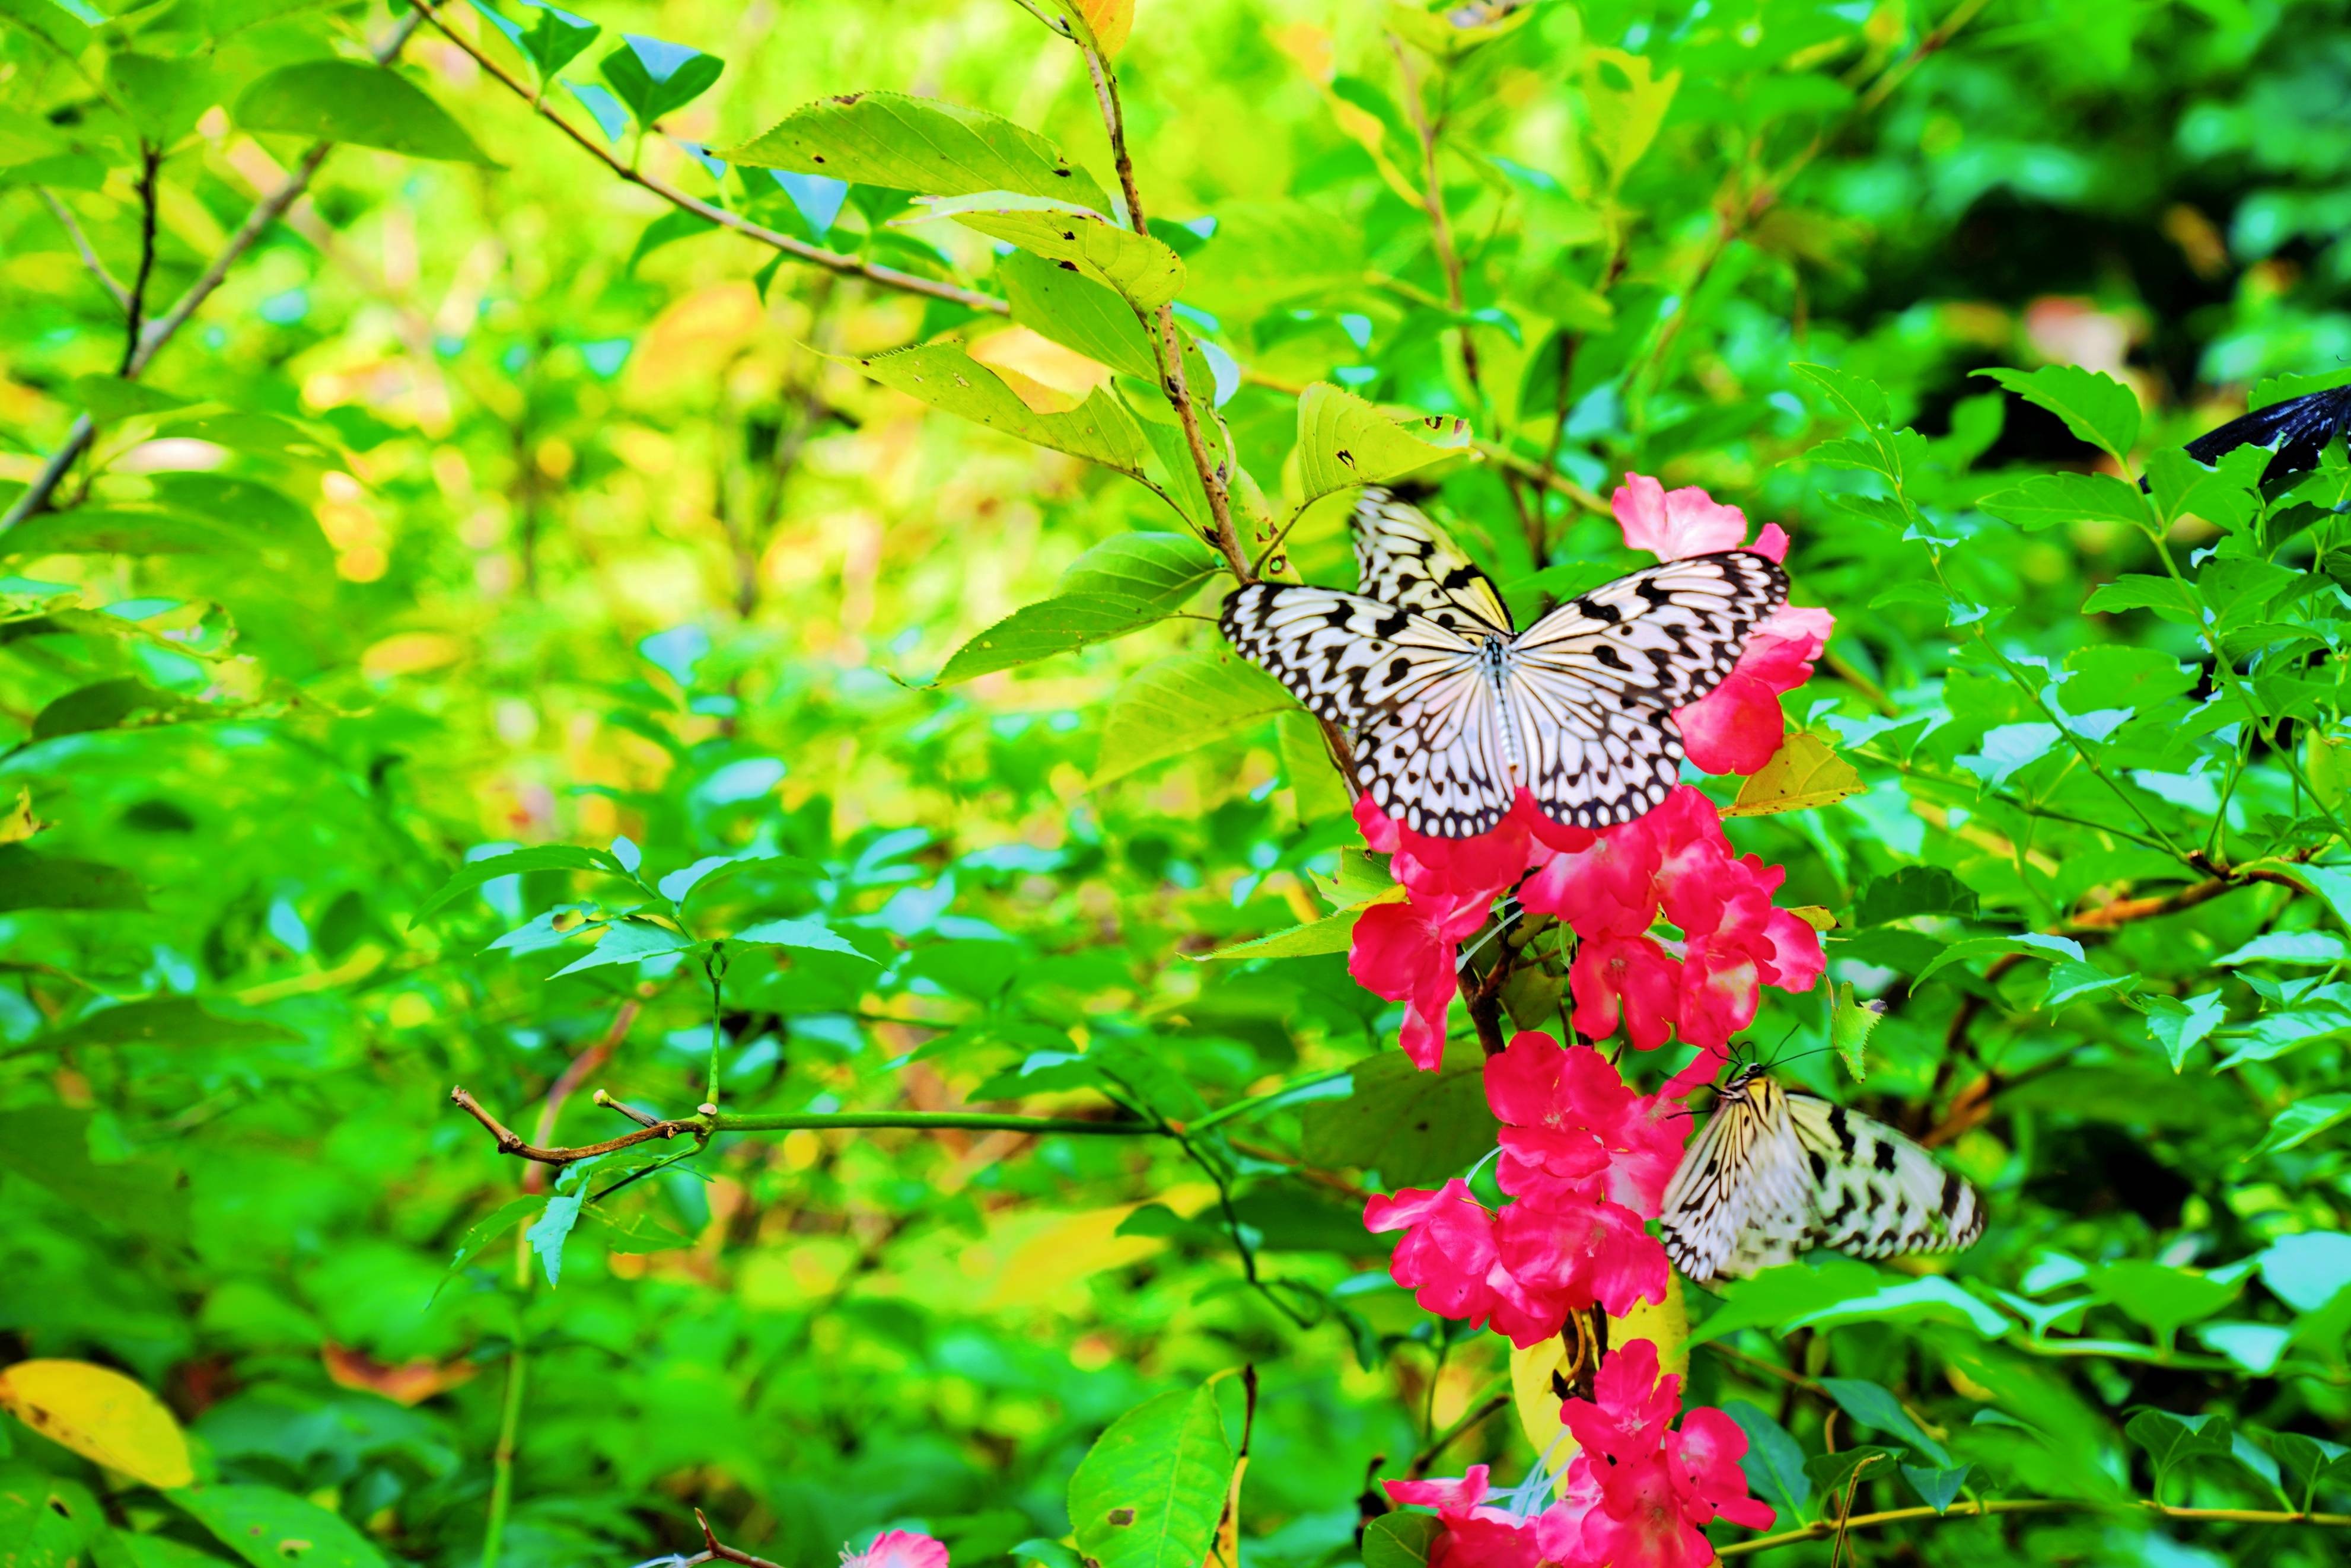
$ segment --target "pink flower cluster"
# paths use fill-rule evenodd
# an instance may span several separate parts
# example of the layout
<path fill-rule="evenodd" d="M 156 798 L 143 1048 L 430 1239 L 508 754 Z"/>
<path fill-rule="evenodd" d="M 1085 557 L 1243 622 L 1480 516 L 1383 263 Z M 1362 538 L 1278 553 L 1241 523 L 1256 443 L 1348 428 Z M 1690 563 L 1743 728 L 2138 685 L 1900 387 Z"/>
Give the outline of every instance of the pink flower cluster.
<path fill-rule="evenodd" d="M 1472 1467 L 1462 1479 L 1384 1483 L 1393 1501 L 1435 1507 L 1444 1528 L 1429 1552 L 1430 1568 L 1699 1568 L 1716 1559 L 1701 1528 L 1718 1517 L 1754 1529 L 1768 1528 L 1777 1517 L 1770 1506 L 1751 1497 L 1740 1462 L 1748 1444 L 1741 1428 L 1719 1410 L 1700 1407 L 1685 1413 L 1677 1430 L 1671 1424 L 1680 1406 L 1678 1376 L 1661 1376 L 1656 1345 L 1640 1339 L 1623 1344 L 1604 1359 L 1594 1379 L 1593 1400 L 1566 1400 L 1560 1417 L 1581 1446 L 1567 1469 L 1568 1490 L 1539 1513 L 1526 1515 L 1488 1500 L 1487 1466 Z"/>
<path fill-rule="evenodd" d="M 1762 985 L 1805 991 L 1817 980 L 1825 963 L 1816 934 L 1799 918 L 1771 904 L 1783 872 L 1732 852 L 1717 810 L 1702 793 L 1682 785 L 1643 819 L 1596 832 L 1552 822 L 1522 790 L 1510 816 L 1489 833 L 1459 841 L 1426 837 L 1392 821 L 1366 798 L 1354 810 L 1368 847 L 1392 856 L 1391 869 L 1410 901 L 1372 905 L 1357 920 L 1350 958 L 1351 974 L 1374 994 L 1409 1004 L 1399 1043 L 1424 1069 L 1440 1061 L 1463 941 L 1484 924 L 1496 897 L 1516 887 L 1525 910 L 1557 916 L 1579 938 L 1569 977 L 1575 1030 L 1592 1040 L 1623 1031 L 1636 1049 L 1655 1050 L 1674 1034 L 1702 1051 L 1686 1082 L 1711 1076 L 1729 1036 L 1753 1021 Z M 1807 679 L 1833 623 L 1826 611 L 1783 609 L 1752 635 L 1732 675 L 1706 698 L 1677 712 L 1691 761 L 1709 772 L 1752 772 L 1769 759 L 1784 739 L 1779 695 Z M 1737 546 L 1746 535 L 1746 517 L 1693 487 L 1666 493 L 1654 479 L 1631 475 L 1614 500 L 1627 542 L 1667 559 Z M 1752 547 L 1777 558 L 1788 543 L 1775 524 Z M 1672 942 L 1648 934 L 1661 915 L 1681 931 Z"/>
<path fill-rule="evenodd" d="M 881 1533 L 863 1552 L 852 1553 L 844 1546 L 841 1554 L 841 1568 L 948 1568 L 949 1553 L 946 1544 L 919 1531 L 891 1531 Z"/>
<path fill-rule="evenodd" d="M 1486 1207 L 1459 1177 L 1435 1190 L 1407 1189 L 1367 1200 L 1364 1224 L 1374 1234 L 1402 1229 L 1390 1272 L 1429 1312 L 1497 1329 L 1525 1348 L 1560 1333 L 1571 1314 L 1597 1304 L 1621 1317 L 1640 1299 L 1662 1303 L 1670 1281 L 1666 1253 L 1643 1223 L 1656 1215 L 1685 1137 L 1677 1124 L 1659 1119 L 1659 1098 L 1634 1093 L 1613 1065 L 1589 1046 L 1564 1050 L 1544 1034 L 1522 1031 L 1484 1066 L 1488 1103 L 1502 1122 L 1498 1181 L 1510 1199 L 1498 1213 Z"/>

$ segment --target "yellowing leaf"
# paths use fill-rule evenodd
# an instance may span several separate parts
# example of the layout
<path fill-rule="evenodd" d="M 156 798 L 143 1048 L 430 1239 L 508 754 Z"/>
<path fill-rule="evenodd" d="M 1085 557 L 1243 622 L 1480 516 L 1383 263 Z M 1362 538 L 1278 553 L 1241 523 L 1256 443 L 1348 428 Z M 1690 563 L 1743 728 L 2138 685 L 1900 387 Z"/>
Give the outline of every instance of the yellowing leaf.
<path fill-rule="evenodd" d="M 1585 137 L 1609 168 L 1612 185 L 1619 184 L 1653 142 L 1682 78 L 1679 69 L 1656 78 L 1650 59 L 1622 49 L 1593 47 L 1586 53 L 1583 86 L 1589 117 Z M 1616 87 L 1615 78 L 1621 78 L 1626 85 Z"/>
<path fill-rule="evenodd" d="M 85 1362 L 45 1359 L 17 1363 L 0 1374 L 0 1406 L 43 1436 L 96 1463 L 162 1490 L 188 1486 L 194 1479 L 186 1438 L 170 1411 L 140 1384 L 116 1371 Z"/>
<path fill-rule="evenodd" d="M 1828 805 L 1860 792 L 1865 786 L 1857 771 L 1815 736 L 1801 731 L 1789 735 L 1778 753 L 1742 785 L 1734 803 L 1724 810 L 1724 816 L 1748 816 L 1782 813 Z"/>
<path fill-rule="evenodd" d="M 1134 0 L 1069 0 L 1070 4 L 1084 17 L 1104 54 L 1114 56 L 1122 49 L 1130 34 L 1134 19 Z"/>
<path fill-rule="evenodd" d="M 1521 1427 L 1537 1453 L 1548 1453 L 1560 1476 L 1554 1489 L 1564 1493 L 1567 1463 L 1580 1446 L 1559 1419 L 1565 1377 L 1553 1378 L 1569 1356 L 1568 1342 L 1556 1335 L 1532 1346 L 1513 1351 L 1510 1360 L 1513 1404 Z M 1660 1305 L 1640 1301 L 1626 1317 L 1607 1320 L 1608 1346 L 1613 1350 L 1633 1340 L 1649 1340 L 1658 1346 L 1662 1374 L 1687 1377 L 1689 1361 L 1688 1319 L 1677 1281 L 1669 1281 L 1667 1301 Z"/>
<path fill-rule="evenodd" d="M 20 787 L 15 804 L 0 816 L 0 845 L 23 841 L 54 825 L 37 818 L 33 810 L 31 791 L 28 787 Z"/>
<path fill-rule="evenodd" d="M 973 340 L 967 348 L 971 359 L 995 371 L 1035 413 L 1061 413 L 1078 408 L 1092 392 L 1110 382 L 1111 368 L 1025 328 L 1016 326 Z M 1052 406 L 1041 406 L 1022 388 L 1024 383 L 1054 400 Z"/>
<path fill-rule="evenodd" d="M 393 634 L 370 646 L 361 656 L 361 670 L 370 679 L 381 680 L 442 667 L 457 662 L 465 654 L 465 645 L 456 638 L 439 633 L 418 632 Z"/>

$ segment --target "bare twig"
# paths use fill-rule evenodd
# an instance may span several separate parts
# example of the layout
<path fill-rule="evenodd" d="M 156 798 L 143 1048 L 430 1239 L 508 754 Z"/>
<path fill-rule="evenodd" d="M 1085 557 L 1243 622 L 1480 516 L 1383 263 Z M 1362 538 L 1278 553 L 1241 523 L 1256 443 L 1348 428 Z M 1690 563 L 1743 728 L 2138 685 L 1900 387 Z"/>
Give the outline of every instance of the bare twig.
<path fill-rule="evenodd" d="M 781 1568 L 778 1564 L 724 1544 L 716 1539 L 701 1510 L 695 1511 L 695 1520 L 703 1533 L 705 1548 L 703 1552 L 684 1562 L 690 1566 L 717 1560 L 732 1563 L 746 1568 Z"/>
<path fill-rule="evenodd" d="M 127 319 L 123 354 L 118 374 L 128 376 L 140 355 L 146 291 L 152 275 L 156 248 L 158 179 L 162 152 L 142 140 L 141 147 L 141 168 L 137 184 L 141 219 L 140 256 L 137 270 L 126 295 L 125 308 Z"/>
<path fill-rule="evenodd" d="M 642 1124 L 636 1132 L 586 1145 L 549 1147 L 532 1144 L 503 1124 L 462 1087 L 452 1089 L 450 1099 L 491 1134 L 500 1152 L 543 1165 L 565 1166 L 653 1141 L 688 1136 L 700 1140 L 717 1134 L 802 1130 L 879 1129 L 990 1131 L 1088 1135 L 1179 1135 L 1164 1126 L 1137 1120 L 1092 1120 L 974 1113 L 894 1112 L 767 1114 L 698 1113 L 682 1118 L 648 1119 L 599 1091 L 596 1103 L 619 1110 Z"/>
<path fill-rule="evenodd" d="M 571 1061 L 547 1092 L 535 1131 L 536 1139 L 542 1145 L 550 1138 L 563 1105 L 579 1086 L 601 1067 L 628 1031 L 642 1006 L 632 998 L 622 1004 L 604 1035 Z M 535 1162 L 524 1175 L 524 1191 L 536 1193 L 544 1190 L 546 1166 Z"/>
<path fill-rule="evenodd" d="M 627 162 L 559 115 L 539 95 L 448 24 L 428 0 L 411 0 L 411 4 L 487 73 L 619 178 L 645 190 L 677 207 L 797 259 L 837 273 L 859 277 L 883 287 L 945 300 L 989 314 L 1008 315 L 1006 301 L 978 291 L 834 252 L 766 226 L 694 196 Z"/>
<path fill-rule="evenodd" d="M 53 191 L 40 186 L 39 193 L 68 235 L 86 267 L 107 290 L 120 307 L 127 311 L 131 305 L 131 295 L 99 256 L 71 209 Z"/>
<path fill-rule="evenodd" d="M 135 380 L 219 287 L 235 264 L 302 194 L 334 143 L 320 141 L 308 151 L 281 186 L 259 201 L 204 271 L 162 317 L 134 330 L 120 374 Z M 78 415 L 62 444 L 0 521 L 0 533 L 47 507 L 60 482 L 94 439 L 96 427 L 88 413 Z M 372 52 L 375 64 L 384 65 L 396 56 L 421 25 L 418 16 L 403 16 Z"/>

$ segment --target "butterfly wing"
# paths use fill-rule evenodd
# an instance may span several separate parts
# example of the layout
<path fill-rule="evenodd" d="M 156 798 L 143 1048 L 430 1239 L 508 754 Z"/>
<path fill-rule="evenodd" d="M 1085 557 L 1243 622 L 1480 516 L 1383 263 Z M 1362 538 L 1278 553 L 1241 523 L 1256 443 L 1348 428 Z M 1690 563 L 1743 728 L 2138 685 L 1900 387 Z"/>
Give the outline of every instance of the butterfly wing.
<path fill-rule="evenodd" d="M 1805 1152 L 1813 1187 L 1814 1228 L 1811 1243 L 1866 1259 L 1964 1249 L 1980 1238 L 1984 1223 L 1984 1209 L 1972 1186 L 1938 1164 L 1923 1147 L 1881 1122 L 1807 1094 L 1787 1095 L 1792 1124 Z"/>
<path fill-rule="evenodd" d="M 1758 1078 L 1722 1096 L 1703 1132 L 1686 1153 L 1664 1195 L 1661 1220 L 1663 1244 L 1676 1268 L 1696 1283 L 1741 1275 L 1792 1259 L 1805 1243 L 1813 1208 L 1809 1167 L 1786 1106 L 1787 1097 L 1767 1080 Z"/>
<path fill-rule="evenodd" d="M 1512 622 L 1491 581 L 1423 509 L 1376 486 L 1363 491 L 1353 516 L 1360 593 L 1429 618 L 1452 630 L 1510 636 Z"/>
<path fill-rule="evenodd" d="M 2351 423 L 2351 388 L 2335 388 L 2310 393 L 2251 412 L 2188 443 L 2185 451 L 2200 463 L 2210 465 L 2228 453 L 2246 444 L 2275 445 L 2276 454 L 2265 471 L 2264 478 L 2316 467 L 2320 451 Z"/>
<path fill-rule="evenodd" d="M 1730 551 L 1665 562 L 1617 580 L 1551 612 L 1513 641 L 1509 662 L 1508 700 L 1529 788 L 1552 820 L 1594 829 L 1629 821 L 1656 806 L 1677 780 L 1684 748 L 1669 711 L 1703 697 L 1730 673 L 1750 631 L 1786 600 L 1786 578 L 1775 562 L 1750 551 Z"/>
<path fill-rule="evenodd" d="M 1473 836 L 1494 828 L 1510 810 L 1516 793 L 1504 753 L 1500 712 L 1478 643 L 1424 616 L 1361 595 L 1317 587 L 1256 583 L 1236 590 L 1226 601 L 1219 625 L 1238 651 L 1272 674 L 1319 716 L 1356 730 L 1360 781 L 1382 810 L 1417 831 L 1450 838 Z"/>

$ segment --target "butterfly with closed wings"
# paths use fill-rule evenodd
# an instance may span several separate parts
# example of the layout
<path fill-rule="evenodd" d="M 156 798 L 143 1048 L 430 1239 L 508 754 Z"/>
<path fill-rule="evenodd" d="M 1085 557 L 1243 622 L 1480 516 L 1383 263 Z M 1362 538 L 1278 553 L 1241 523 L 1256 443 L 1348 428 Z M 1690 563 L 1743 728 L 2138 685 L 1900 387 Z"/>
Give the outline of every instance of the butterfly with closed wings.
<path fill-rule="evenodd" d="M 1718 1103 L 1706 1127 L 1687 1150 L 1664 1194 L 1661 1229 L 1668 1258 L 1694 1282 L 1745 1277 L 1817 1248 L 1866 1259 L 1963 1249 L 1977 1240 L 1984 1224 L 1984 1208 L 1972 1186 L 1939 1166 L 1923 1147 L 1881 1122 L 1807 1093 L 1785 1089 L 1750 1062 L 1720 1084 Z"/>
<path fill-rule="evenodd" d="M 1740 549 L 1666 561 L 1604 584 L 1517 632 L 1493 584 L 1425 513 L 1385 489 L 1366 488 L 1353 515 L 1360 591 L 1259 582 L 1228 595 L 1219 625 L 1238 651 L 1270 673 L 1319 716 L 1354 731 L 1362 787 L 1386 815 L 1422 834 L 1468 839 L 1496 828 L 1524 788 L 1552 821 L 1591 829 L 1632 821 L 1660 803 L 1678 779 L 1683 750 L 1671 711 L 1703 697 L 1729 674 L 1750 631 L 1786 601 L 1785 573 L 1767 557 Z"/>

